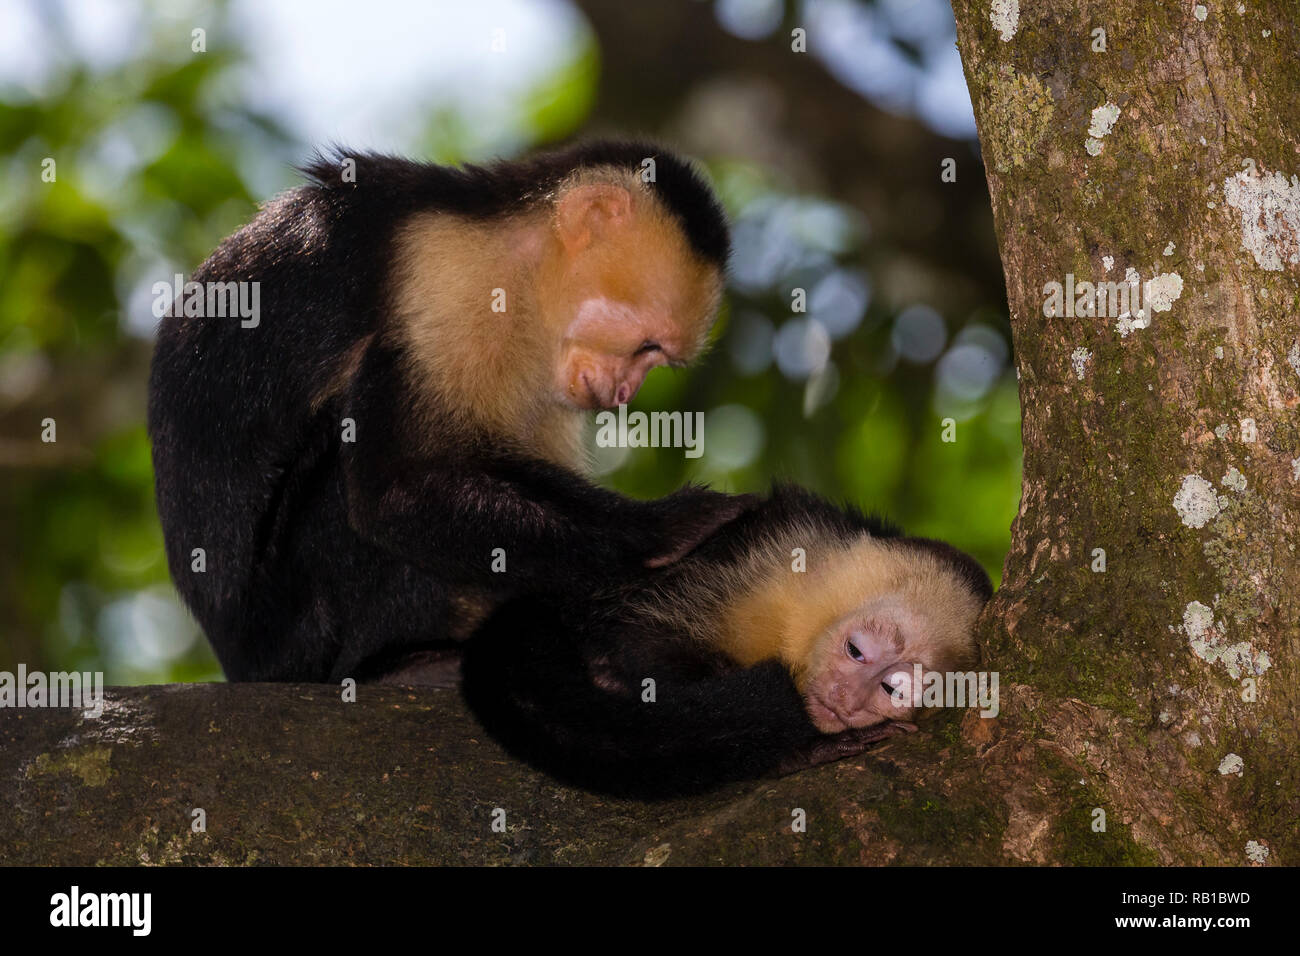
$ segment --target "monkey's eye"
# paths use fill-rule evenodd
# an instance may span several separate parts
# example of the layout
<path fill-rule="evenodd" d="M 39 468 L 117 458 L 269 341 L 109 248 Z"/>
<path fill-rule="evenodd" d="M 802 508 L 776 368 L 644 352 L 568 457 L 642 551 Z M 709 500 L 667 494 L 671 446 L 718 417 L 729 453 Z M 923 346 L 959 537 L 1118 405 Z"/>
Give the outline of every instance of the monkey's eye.
<path fill-rule="evenodd" d="M 851 639 L 847 641 L 845 646 L 846 652 L 850 658 L 859 663 L 865 663 L 866 659 L 864 655 Z"/>
<path fill-rule="evenodd" d="M 633 355 L 639 355 L 648 353 L 661 351 L 661 346 L 657 343 L 647 340 L 636 351 Z"/>

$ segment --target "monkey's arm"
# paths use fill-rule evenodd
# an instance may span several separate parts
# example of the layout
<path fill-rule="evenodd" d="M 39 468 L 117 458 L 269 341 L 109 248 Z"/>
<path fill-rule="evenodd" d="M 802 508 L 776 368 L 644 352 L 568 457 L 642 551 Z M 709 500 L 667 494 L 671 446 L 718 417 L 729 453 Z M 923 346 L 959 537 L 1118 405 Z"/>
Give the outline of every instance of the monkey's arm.
<path fill-rule="evenodd" d="M 702 792 L 731 781 L 787 773 L 863 751 L 870 743 L 903 730 L 891 724 L 832 736 L 820 734 L 808 719 L 803 700 L 783 666 L 774 660 L 749 668 L 723 668 L 707 674 L 691 673 L 636 634 L 592 642 L 566 626 L 562 614 L 545 602 L 520 599 L 500 607 L 467 644 L 462 666 L 465 699 L 490 733 L 516 755 L 563 780 L 593 790 L 643 798 L 658 798 Z M 653 702 L 648 697 L 646 679 L 653 680 Z"/>
<path fill-rule="evenodd" d="M 448 448 L 401 458 L 405 443 L 402 420 L 413 412 L 402 407 L 393 384 L 398 373 L 392 355 L 368 354 L 348 394 L 343 413 L 354 420 L 358 440 L 341 444 L 350 523 L 361 536 L 439 574 L 446 581 L 495 585 L 507 582 L 529 587 L 572 586 L 575 575 L 599 576 L 615 569 L 665 563 L 683 555 L 752 504 L 752 496 L 731 496 L 689 486 L 663 499 L 639 501 L 593 485 L 563 468 L 489 448 L 455 448 L 455 436 L 447 436 Z M 504 550 L 506 577 L 492 569 L 495 549 Z"/>

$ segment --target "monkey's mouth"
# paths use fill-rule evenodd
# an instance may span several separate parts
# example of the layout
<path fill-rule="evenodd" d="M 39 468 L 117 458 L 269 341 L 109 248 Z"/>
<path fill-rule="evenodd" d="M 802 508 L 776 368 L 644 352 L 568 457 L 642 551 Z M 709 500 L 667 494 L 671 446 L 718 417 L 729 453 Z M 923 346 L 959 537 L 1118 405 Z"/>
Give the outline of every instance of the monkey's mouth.
<path fill-rule="evenodd" d="M 810 695 L 806 701 L 806 710 L 813 724 L 821 733 L 830 734 L 838 733 L 850 729 L 850 725 L 839 716 L 834 709 L 824 703 L 814 695 Z"/>
<path fill-rule="evenodd" d="M 854 725 L 844 720 L 831 708 L 815 697 L 811 696 L 806 699 L 806 711 L 817 730 L 822 734 L 833 735 L 852 730 L 870 732 L 872 728 L 879 732 L 878 740 L 901 733 L 917 732 L 918 728 L 915 723 L 881 717 L 867 724 Z"/>
<path fill-rule="evenodd" d="M 900 711 L 897 717 L 882 713 L 868 706 L 855 704 L 838 707 L 828 702 L 815 689 L 810 689 L 805 695 L 805 709 L 810 719 L 820 732 L 827 734 L 834 734 L 850 730 L 859 730 L 891 723 L 901 723 L 910 729 L 914 726 L 900 719 L 911 715 Z"/>

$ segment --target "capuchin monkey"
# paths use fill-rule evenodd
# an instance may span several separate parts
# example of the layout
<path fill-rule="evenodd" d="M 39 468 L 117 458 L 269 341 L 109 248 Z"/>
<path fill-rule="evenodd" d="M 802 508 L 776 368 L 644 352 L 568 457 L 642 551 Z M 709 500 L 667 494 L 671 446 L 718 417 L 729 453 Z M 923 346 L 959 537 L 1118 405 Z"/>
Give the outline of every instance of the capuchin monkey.
<path fill-rule="evenodd" d="M 656 366 L 684 366 L 700 354 L 717 311 L 729 245 L 728 223 L 709 186 L 687 161 L 648 143 L 596 142 L 513 162 L 451 168 L 377 155 L 323 157 L 303 171 L 313 180 L 274 199 L 203 262 L 160 326 L 150 378 L 148 415 L 160 515 L 172 578 L 209 638 L 228 678 L 237 681 L 324 681 L 392 675 L 428 649 L 467 638 L 478 619 L 504 598 L 669 564 L 746 507 L 746 500 L 691 486 L 657 501 L 632 500 L 589 483 L 581 440 L 585 410 L 626 404 Z M 258 314 L 227 317 L 223 298 L 240 283 Z"/>
<path fill-rule="evenodd" d="M 927 671 L 965 670 L 974 663 L 973 623 L 992 591 L 988 576 L 971 557 L 940 541 L 904 537 L 890 525 L 791 487 L 778 487 L 769 498 L 720 529 L 684 559 L 656 571 L 640 571 L 593 594 L 519 598 L 501 605 L 468 642 L 463 663 L 463 694 L 488 731 L 514 753 L 571 784 L 618 795 L 653 798 L 702 792 L 729 781 L 790 772 L 860 752 L 874 741 L 913 729 L 912 685 L 915 664 Z"/>

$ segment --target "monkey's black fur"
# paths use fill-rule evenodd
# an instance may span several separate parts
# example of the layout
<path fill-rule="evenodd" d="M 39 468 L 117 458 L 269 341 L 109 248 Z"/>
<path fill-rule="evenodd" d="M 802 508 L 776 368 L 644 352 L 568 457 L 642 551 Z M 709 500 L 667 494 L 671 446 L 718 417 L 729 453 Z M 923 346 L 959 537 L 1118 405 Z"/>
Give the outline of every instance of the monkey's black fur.
<path fill-rule="evenodd" d="M 464 698 L 491 734 L 512 752 L 566 782 L 592 790 L 642 798 L 658 798 L 702 792 L 725 783 L 786 771 L 857 751 L 880 735 L 875 727 L 827 737 L 814 727 L 788 670 L 777 660 L 744 669 L 690 635 L 686 628 L 649 620 L 640 608 L 659 605 L 698 576 L 716 575 L 757 547 L 769 546 L 771 533 L 815 520 L 831 539 L 854 540 L 864 532 L 901 541 L 939 557 L 983 601 L 992 591 L 988 576 L 973 558 L 943 542 L 902 537 L 897 527 L 851 508 L 838 508 L 811 493 L 782 485 L 767 500 L 723 527 L 687 557 L 659 571 L 635 573 L 593 595 L 570 591 L 515 599 L 501 606 L 477 631 L 465 648 L 462 667 Z M 643 679 L 655 680 L 655 702 L 641 701 Z"/>
<path fill-rule="evenodd" d="M 302 169 L 321 188 L 344 194 L 356 192 L 362 184 L 379 184 L 383 198 L 413 209 L 435 209 L 473 218 L 492 218 L 517 212 L 553 197 L 555 191 L 576 169 L 603 166 L 639 171 L 644 159 L 655 160 L 654 193 L 676 220 L 695 253 L 705 262 L 719 268 L 725 267 L 730 248 L 729 231 L 724 213 L 711 188 L 687 161 L 652 143 L 637 141 L 594 141 L 513 161 L 455 167 L 441 166 L 370 153 L 357 155 L 337 147 Z M 340 177 L 340 162 L 350 156 L 356 163 L 356 183 L 343 183 Z"/>
<path fill-rule="evenodd" d="M 574 581 L 639 566 L 732 501 L 694 487 L 655 502 L 639 502 L 596 487 L 570 471 L 512 453 L 491 435 L 440 437 L 440 423 L 416 418 L 402 349 L 386 336 L 395 230 L 414 212 L 443 211 L 483 218 L 501 217 L 543 197 L 576 168 L 611 164 L 637 170 L 645 156 L 657 159 L 656 191 L 703 259 L 722 264 L 729 248 L 726 220 L 706 184 L 686 162 L 651 144 L 599 142 L 513 163 L 454 169 L 376 155 L 358 156 L 356 183 L 345 183 L 325 159 L 309 167 L 315 182 L 277 196 L 193 273 L 194 282 L 259 282 L 261 315 L 255 328 L 243 328 L 238 318 L 169 316 L 161 322 L 150 378 L 148 416 L 159 506 L 171 575 L 232 680 L 322 681 L 377 676 L 401 655 L 452 638 L 468 604 L 490 605 L 515 593 L 568 587 Z M 350 356 L 358 363 L 344 388 L 330 389 Z M 506 549 L 508 574 L 491 573 L 494 548 Z M 342 442 L 343 419 L 355 421 L 356 442 Z"/>

